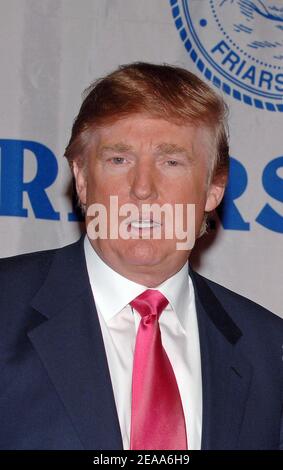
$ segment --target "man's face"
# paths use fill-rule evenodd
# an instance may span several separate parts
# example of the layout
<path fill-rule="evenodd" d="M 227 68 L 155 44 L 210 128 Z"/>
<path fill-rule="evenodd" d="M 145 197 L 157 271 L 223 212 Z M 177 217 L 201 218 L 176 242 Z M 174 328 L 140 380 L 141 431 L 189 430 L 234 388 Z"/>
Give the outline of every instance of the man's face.
<path fill-rule="evenodd" d="M 135 114 L 99 128 L 95 130 L 92 148 L 89 154 L 86 173 L 75 164 L 74 169 L 78 194 L 82 203 L 86 204 L 86 209 L 96 202 L 104 205 L 109 213 L 110 203 L 110 196 L 118 196 L 118 205 L 134 204 L 141 215 L 144 204 L 157 204 L 161 207 L 165 204 L 169 204 L 174 208 L 176 203 L 184 205 L 184 221 L 189 227 L 190 221 L 186 219 L 186 204 L 195 204 L 195 227 L 197 235 L 203 220 L 204 212 L 213 210 L 221 200 L 224 190 L 223 185 L 207 184 L 213 149 L 212 138 L 208 129 L 187 124 L 179 125 L 160 118 L 154 118 L 141 114 Z M 176 250 L 176 243 L 181 240 L 173 233 L 171 240 L 165 237 L 165 220 L 161 217 L 152 224 L 141 225 L 135 216 L 128 228 L 136 235 L 128 240 L 123 237 L 90 240 L 95 250 L 106 263 L 126 277 L 142 284 L 153 287 L 174 274 L 183 266 L 189 255 L 189 250 Z M 153 235 L 157 228 L 161 233 L 161 239 L 155 239 Z M 93 217 L 87 215 L 85 223 L 90 224 Z M 119 218 L 119 223 L 125 220 L 125 214 Z M 146 231 L 148 236 L 141 237 Z"/>

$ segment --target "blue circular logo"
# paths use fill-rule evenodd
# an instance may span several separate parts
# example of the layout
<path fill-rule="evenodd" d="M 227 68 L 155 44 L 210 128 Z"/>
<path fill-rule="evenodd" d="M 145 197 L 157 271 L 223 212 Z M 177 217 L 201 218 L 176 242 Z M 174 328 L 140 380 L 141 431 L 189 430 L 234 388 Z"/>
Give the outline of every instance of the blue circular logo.
<path fill-rule="evenodd" d="M 283 112 L 283 0 L 170 0 L 173 17 L 181 38 L 190 57 L 204 77 L 225 93 L 237 100 L 251 106 L 261 109 Z"/>

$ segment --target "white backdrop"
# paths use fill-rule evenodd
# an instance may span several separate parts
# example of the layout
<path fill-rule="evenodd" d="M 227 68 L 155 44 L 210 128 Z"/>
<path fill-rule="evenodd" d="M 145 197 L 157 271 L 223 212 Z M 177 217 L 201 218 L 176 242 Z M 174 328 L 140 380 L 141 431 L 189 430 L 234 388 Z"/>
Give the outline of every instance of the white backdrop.
<path fill-rule="evenodd" d="M 235 187 L 245 186 L 245 174 L 247 178 L 246 188 L 234 202 L 243 224 L 231 216 L 225 227 L 216 219 L 217 229 L 201 242 L 202 256 L 194 255 L 194 262 L 201 273 L 252 299 L 283 316 L 282 285 L 283 163 L 280 159 L 277 170 L 270 162 L 283 155 L 282 131 L 283 61 L 283 1 L 213 0 L 101 0 L 0 0 L 0 101 L 1 105 L 0 122 L 0 201 L 1 257 L 61 246 L 76 240 L 80 233 L 79 223 L 67 219 L 72 206 L 67 193 L 70 183 L 70 172 L 63 156 L 65 146 L 69 138 L 72 123 L 81 103 L 81 92 L 95 79 L 114 69 L 120 64 L 138 60 L 160 63 L 165 62 L 185 67 L 224 90 L 224 95 L 230 108 L 231 154 L 240 165 L 240 175 L 236 170 L 231 178 Z M 271 209 L 264 224 L 255 221 L 266 203 Z M 34 193 L 24 188 L 37 179 L 39 186 L 34 185 Z M 262 175 L 268 164 L 270 171 L 265 172 L 267 182 L 263 184 Z M 52 156 L 46 148 L 52 152 L 58 162 L 58 173 Z M 52 175 L 48 183 L 47 171 Z"/>

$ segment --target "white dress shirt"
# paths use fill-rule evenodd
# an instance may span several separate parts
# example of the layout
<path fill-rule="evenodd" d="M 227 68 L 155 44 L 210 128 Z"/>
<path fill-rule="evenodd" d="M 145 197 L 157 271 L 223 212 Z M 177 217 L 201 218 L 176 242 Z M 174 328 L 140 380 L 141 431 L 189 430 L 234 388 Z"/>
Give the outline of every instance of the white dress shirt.
<path fill-rule="evenodd" d="M 88 273 L 101 327 L 110 373 L 124 449 L 128 450 L 130 446 L 131 396 L 132 370 L 136 335 L 141 317 L 128 303 L 149 287 L 135 283 L 116 272 L 99 257 L 86 235 L 84 242 L 84 248 Z M 202 418 L 202 390 L 201 367 L 198 326 L 197 320 L 193 285 L 188 273 L 188 262 L 176 274 L 155 288 L 165 295 L 169 302 L 159 319 L 162 342 L 173 368 L 181 397 L 185 418 L 189 450 L 199 450 L 201 446 Z"/>

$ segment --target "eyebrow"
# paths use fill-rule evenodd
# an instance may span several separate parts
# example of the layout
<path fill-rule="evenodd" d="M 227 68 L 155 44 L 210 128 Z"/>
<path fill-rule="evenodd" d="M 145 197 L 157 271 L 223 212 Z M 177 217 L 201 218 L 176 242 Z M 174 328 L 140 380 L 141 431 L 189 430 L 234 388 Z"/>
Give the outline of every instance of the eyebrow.
<path fill-rule="evenodd" d="M 118 143 L 111 145 L 103 145 L 99 151 L 99 155 L 103 155 L 105 153 L 109 152 L 122 153 L 130 151 L 134 150 L 133 149 L 133 147 L 124 143 L 120 142 L 122 143 Z"/>
<path fill-rule="evenodd" d="M 180 154 L 184 154 L 188 155 L 188 149 L 185 148 L 176 144 L 163 142 L 154 147 L 154 153 L 159 154 L 165 154 L 169 155 Z M 133 151 L 133 146 L 121 142 L 111 145 L 103 145 L 99 151 L 99 155 L 103 155 L 103 154 L 108 152 L 123 153 L 131 151 Z"/>
<path fill-rule="evenodd" d="M 188 149 L 187 149 L 176 144 L 170 143 L 162 143 L 158 145 L 157 144 L 155 151 L 156 153 L 161 154 L 173 155 L 178 154 L 184 154 L 188 155 Z"/>

